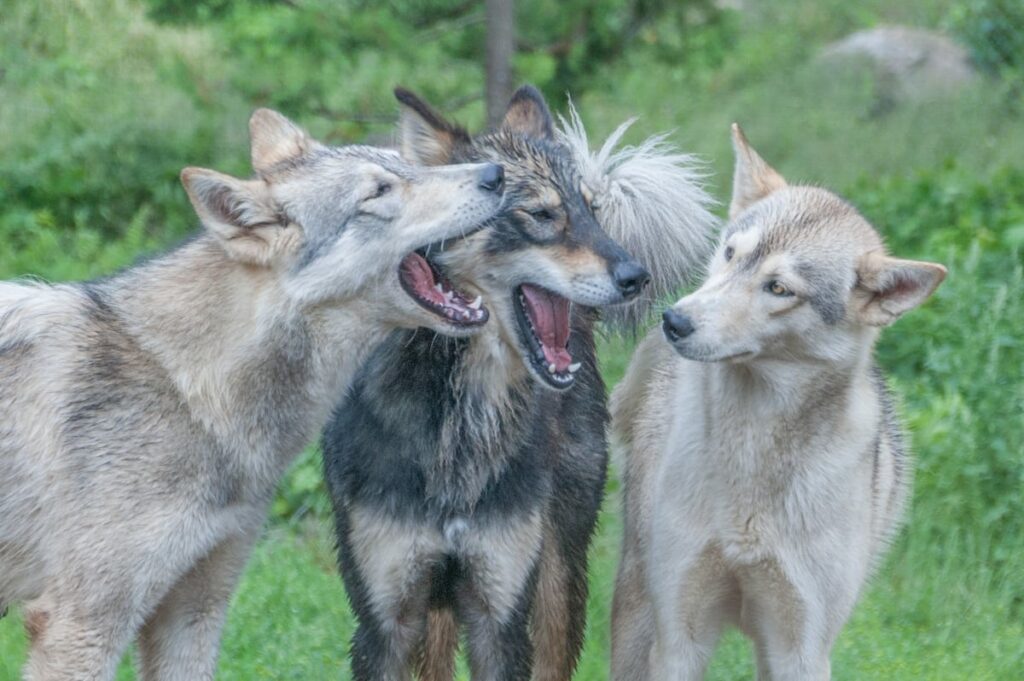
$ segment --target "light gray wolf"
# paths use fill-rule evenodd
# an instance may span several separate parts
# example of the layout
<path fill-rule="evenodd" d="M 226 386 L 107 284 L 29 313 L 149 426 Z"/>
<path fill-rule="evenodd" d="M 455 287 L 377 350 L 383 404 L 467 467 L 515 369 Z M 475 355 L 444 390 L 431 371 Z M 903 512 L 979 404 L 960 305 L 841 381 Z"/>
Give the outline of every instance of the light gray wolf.
<path fill-rule="evenodd" d="M 426 330 L 396 332 L 367 360 L 324 433 L 324 463 L 335 512 L 341 572 L 360 624 L 350 648 L 354 679 L 408 679 L 414 667 L 420 679 L 451 679 L 460 630 L 464 631 L 474 680 L 522 679 L 567 680 L 572 676 L 584 637 L 587 593 L 587 552 L 603 493 L 606 471 L 606 405 L 594 349 L 594 330 L 600 307 L 674 290 L 702 259 L 714 222 L 692 158 L 670 152 L 658 138 L 632 149 L 615 149 L 625 126 L 593 153 L 577 116 L 558 128 L 540 92 L 526 85 L 515 94 L 498 129 L 472 137 L 406 90 L 396 92 L 403 106 L 400 134 L 405 155 L 424 164 L 494 161 L 507 168 L 506 200 L 498 216 L 476 234 L 431 255 L 433 266 L 468 292 L 484 295 L 493 314 L 490 324 L 473 338 L 446 339 Z"/>
<path fill-rule="evenodd" d="M 0 605 L 28 600 L 23 614 L 32 646 L 24 677 L 37 681 L 111 679 L 124 648 L 135 637 L 142 679 L 212 680 L 226 607 L 281 474 L 324 425 L 338 394 L 374 343 L 396 327 L 429 327 L 440 333 L 467 334 L 479 328 L 488 316 L 480 302 L 443 288 L 439 300 L 419 249 L 473 232 L 494 215 L 502 199 L 503 170 L 492 163 L 422 169 L 381 148 L 323 146 L 278 113 L 260 109 L 250 121 L 254 179 L 241 180 L 209 170 L 186 167 L 181 178 L 206 230 L 178 249 L 104 280 L 55 286 L 25 283 L 0 283 Z"/>
<path fill-rule="evenodd" d="M 701 287 L 665 311 L 663 329 L 651 332 L 636 351 L 627 374 L 612 396 L 613 438 L 624 458 L 625 537 L 613 606 L 612 678 L 616 681 L 701 679 L 724 626 L 736 623 L 755 643 L 758 678 L 793 681 L 830 678 L 829 651 L 900 519 L 909 492 L 912 466 L 885 382 L 872 357 L 879 330 L 926 299 L 947 274 L 942 265 L 898 259 L 888 255 L 879 234 L 850 204 L 823 188 L 791 186 L 750 147 L 739 128 L 733 127 L 736 166 L 730 216 Z"/>

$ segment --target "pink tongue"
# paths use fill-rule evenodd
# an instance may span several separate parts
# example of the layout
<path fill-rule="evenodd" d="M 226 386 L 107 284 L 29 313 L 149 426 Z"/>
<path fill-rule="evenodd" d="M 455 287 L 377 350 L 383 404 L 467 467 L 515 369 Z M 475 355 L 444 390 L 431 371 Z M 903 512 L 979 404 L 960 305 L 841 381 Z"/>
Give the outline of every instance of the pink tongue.
<path fill-rule="evenodd" d="M 522 291 L 527 303 L 527 311 L 541 342 L 544 355 L 547 361 L 554 364 L 557 372 L 566 372 L 572 361 L 572 357 L 566 348 L 570 334 L 569 319 L 569 300 L 528 284 L 522 284 Z"/>
<path fill-rule="evenodd" d="M 443 304 L 445 300 L 443 295 L 436 290 L 433 272 L 425 259 L 417 253 L 411 253 L 402 260 L 401 267 L 406 279 L 420 296 L 437 304 Z"/>

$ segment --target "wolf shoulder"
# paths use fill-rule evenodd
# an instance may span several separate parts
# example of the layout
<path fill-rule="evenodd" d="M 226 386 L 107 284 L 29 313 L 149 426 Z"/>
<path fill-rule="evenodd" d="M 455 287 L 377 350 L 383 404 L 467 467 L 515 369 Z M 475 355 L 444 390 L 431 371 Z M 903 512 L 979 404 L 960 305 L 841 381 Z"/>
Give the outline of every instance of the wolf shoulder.
<path fill-rule="evenodd" d="M 609 402 L 613 448 L 620 470 L 639 464 L 636 459 L 654 457 L 654 444 L 663 440 L 673 419 L 669 395 L 687 369 L 687 361 L 678 355 L 665 340 L 659 326 L 649 331 L 637 346 L 622 379 L 612 391 Z"/>

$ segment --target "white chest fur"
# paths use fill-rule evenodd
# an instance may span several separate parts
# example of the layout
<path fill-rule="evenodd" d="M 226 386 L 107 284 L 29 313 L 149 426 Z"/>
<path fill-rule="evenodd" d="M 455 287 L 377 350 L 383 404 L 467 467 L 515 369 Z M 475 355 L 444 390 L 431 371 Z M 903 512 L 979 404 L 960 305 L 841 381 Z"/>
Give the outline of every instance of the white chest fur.
<path fill-rule="evenodd" d="M 853 539 L 861 512 L 870 508 L 870 466 L 859 465 L 871 452 L 872 439 L 878 419 L 878 405 L 871 390 L 864 391 L 855 383 L 836 381 L 833 390 L 801 379 L 776 375 L 771 382 L 733 366 L 689 364 L 688 371 L 682 372 L 673 397 L 673 423 L 666 440 L 654 502 L 656 522 L 668 522 L 687 530 L 679 535 L 692 550 L 716 544 L 727 561 L 744 566 L 774 557 L 785 546 L 813 547 L 822 543 L 835 547 Z"/>

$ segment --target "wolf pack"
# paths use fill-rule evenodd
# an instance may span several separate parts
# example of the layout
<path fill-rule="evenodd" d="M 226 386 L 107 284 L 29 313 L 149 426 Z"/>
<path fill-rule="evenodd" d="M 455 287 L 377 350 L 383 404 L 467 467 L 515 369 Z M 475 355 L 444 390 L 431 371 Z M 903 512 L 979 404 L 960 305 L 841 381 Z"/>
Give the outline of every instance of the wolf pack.
<path fill-rule="evenodd" d="M 228 607 L 281 479 L 301 450 L 319 439 L 335 525 L 339 571 L 358 625 L 347 650 L 356 681 L 452 681 L 461 645 L 473 681 L 570 681 L 587 633 L 588 552 L 607 487 L 610 450 L 621 484 L 622 548 L 612 607 L 611 680 L 701 680 L 724 629 L 734 625 L 752 640 L 758 680 L 830 679 L 830 650 L 903 516 L 914 470 L 889 390 L 872 354 L 880 330 L 927 299 L 947 275 L 944 266 L 891 256 L 877 230 L 850 204 L 826 188 L 788 183 L 732 125 L 735 169 L 727 219 L 719 223 L 700 163 L 658 135 L 631 147 L 622 143 L 631 120 L 593 146 L 574 106 L 556 119 L 538 89 L 525 85 L 514 94 L 499 126 L 473 135 L 406 89 L 396 89 L 400 115 L 395 148 L 323 145 L 278 112 L 260 109 L 249 120 L 252 178 L 242 179 L 199 167 L 182 170 L 181 180 L 203 228 L 189 242 L 109 277 L 81 283 L 0 282 L 0 613 L 18 606 L 28 639 L 25 681 L 108 681 L 133 642 L 139 678 L 149 681 L 213 680 Z M 600 334 L 641 335 L 625 375 L 608 397 L 595 348 Z"/>

